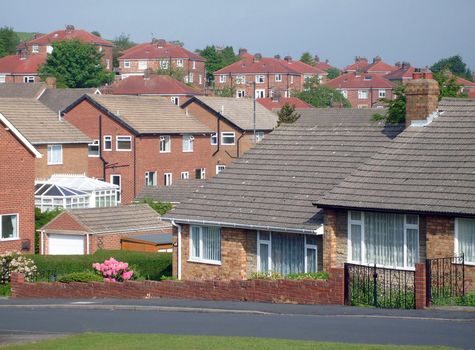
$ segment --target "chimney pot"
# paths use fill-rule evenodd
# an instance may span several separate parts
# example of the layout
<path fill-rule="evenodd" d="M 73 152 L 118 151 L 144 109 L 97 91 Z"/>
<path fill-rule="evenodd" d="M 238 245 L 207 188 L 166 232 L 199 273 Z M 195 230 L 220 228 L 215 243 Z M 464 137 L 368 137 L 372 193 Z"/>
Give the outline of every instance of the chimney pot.
<path fill-rule="evenodd" d="M 67 25 L 66 28 L 66 32 L 69 33 L 75 30 L 75 29 L 74 25 Z"/>
<path fill-rule="evenodd" d="M 315 55 L 314 57 L 314 61 L 317 63 L 321 62 L 320 61 L 320 59 L 319 55 Z"/>
<path fill-rule="evenodd" d="M 290 56 L 286 56 L 285 55 L 284 60 L 289 62 L 292 61 L 292 57 Z"/>
<path fill-rule="evenodd" d="M 275 59 L 280 60 L 281 56 L 278 54 L 277 53 L 274 57 Z"/>
<path fill-rule="evenodd" d="M 422 78 L 419 78 L 409 81 L 406 86 L 406 127 L 410 126 L 413 121 L 420 120 L 424 120 L 437 110 L 438 104 L 439 86 L 436 80 L 423 78 L 425 74 L 421 70 L 417 70 L 417 73 L 421 74 Z"/>
<path fill-rule="evenodd" d="M 247 53 L 247 49 L 245 48 L 240 48 L 239 51 L 239 56 L 241 56 Z"/>
<path fill-rule="evenodd" d="M 262 58 L 262 55 L 260 53 L 256 53 L 254 56 L 254 60 L 255 62 L 259 62 Z"/>
<path fill-rule="evenodd" d="M 383 60 L 382 59 L 379 55 L 377 57 L 376 55 L 373 59 L 373 63 L 379 62 Z"/>
<path fill-rule="evenodd" d="M 57 81 L 55 77 L 47 77 L 45 80 L 45 82 L 48 88 L 55 89 L 56 87 L 56 85 Z"/>

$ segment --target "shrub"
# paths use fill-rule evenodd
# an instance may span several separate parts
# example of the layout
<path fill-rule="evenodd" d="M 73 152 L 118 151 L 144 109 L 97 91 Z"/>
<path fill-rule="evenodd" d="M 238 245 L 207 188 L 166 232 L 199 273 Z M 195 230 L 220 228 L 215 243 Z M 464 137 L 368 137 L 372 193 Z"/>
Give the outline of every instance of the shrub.
<path fill-rule="evenodd" d="M 91 271 L 86 271 L 84 272 L 75 272 L 62 276 L 58 281 L 63 283 L 78 282 L 102 282 L 104 278 L 95 273 Z"/>
<path fill-rule="evenodd" d="M 290 274 L 285 277 L 288 279 L 297 280 L 310 279 L 314 279 L 327 280 L 329 276 L 327 272 L 321 271 L 320 272 L 302 273 L 296 273 Z"/>
<path fill-rule="evenodd" d="M 0 296 L 7 297 L 11 295 L 11 287 L 10 283 L 5 283 L 7 284 L 0 284 Z"/>
<path fill-rule="evenodd" d="M 124 262 L 118 261 L 112 257 L 110 259 L 106 260 L 102 263 L 95 263 L 91 265 L 95 270 L 101 274 L 105 281 L 116 282 L 121 282 L 132 279 L 133 275 L 134 275 L 134 271 L 129 269 L 128 263 Z"/>
<path fill-rule="evenodd" d="M 161 281 L 166 280 L 176 280 L 178 279 L 174 276 L 170 276 L 162 275 L 160 278 Z"/>
<path fill-rule="evenodd" d="M 270 272 L 255 272 L 251 274 L 250 279 L 259 279 L 272 280 L 283 279 L 284 277 L 280 274 L 276 272 L 268 271 Z"/>
<path fill-rule="evenodd" d="M 36 273 L 37 268 L 33 260 L 17 252 L 7 252 L 7 253 L 0 255 L 0 283 L 3 284 L 10 282 L 11 272 L 21 273 L 25 275 L 25 280 L 30 281 Z"/>

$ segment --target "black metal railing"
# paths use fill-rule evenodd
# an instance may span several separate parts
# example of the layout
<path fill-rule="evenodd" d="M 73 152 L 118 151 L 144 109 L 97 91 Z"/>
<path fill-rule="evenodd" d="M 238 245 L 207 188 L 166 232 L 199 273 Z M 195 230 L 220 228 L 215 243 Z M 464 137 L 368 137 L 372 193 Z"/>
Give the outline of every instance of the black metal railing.
<path fill-rule="evenodd" d="M 426 259 L 427 289 L 427 305 L 463 305 L 465 296 L 465 269 L 464 254 L 460 255 L 462 256 L 431 259 Z"/>
<path fill-rule="evenodd" d="M 345 302 L 347 305 L 370 306 L 385 308 L 396 308 L 411 309 L 415 308 L 415 271 L 407 270 L 402 270 L 363 265 L 345 263 Z"/>

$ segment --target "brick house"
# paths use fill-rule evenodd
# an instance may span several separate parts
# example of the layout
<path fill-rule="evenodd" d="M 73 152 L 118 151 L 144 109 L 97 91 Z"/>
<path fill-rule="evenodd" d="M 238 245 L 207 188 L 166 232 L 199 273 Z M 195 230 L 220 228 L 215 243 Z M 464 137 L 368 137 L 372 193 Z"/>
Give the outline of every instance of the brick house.
<path fill-rule="evenodd" d="M 292 90 L 298 91 L 302 90 L 306 79 L 313 78 L 318 78 L 322 83 L 326 81 L 327 72 L 299 61 L 294 60 L 288 55 L 282 60 L 278 54 L 273 58 L 262 57 L 262 54 L 255 54 L 251 59 L 246 55 L 243 59 L 214 72 L 215 90 L 222 90 L 226 88 L 234 90 L 236 98 L 251 97 L 261 98 L 272 97 L 274 92 L 278 92 L 285 97 L 290 97 Z"/>
<path fill-rule="evenodd" d="M 257 102 L 266 108 L 271 111 L 276 111 L 274 112 L 280 111 L 285 104 L 292 106 L 297 110 L 308 109 L 315 108 L 298 98 L 294 97 L 279 97 L 277 94 L 272 97 L 266 98 L 261 98 L 256 100 Z"/>
<path fill-rule="evenodd" d="M 392 82 L 394 84 L 404 84 L 404 85 L 409 81 L 413 79 L 413 76 L 416 72 L 416 68 L 412 67 L 409 62 L 403 62 L 399 67 L 399 69 L 385 75 L 384 77 L 388 80 Z"/>
<path fill-rule="evenodd" d="M 43 157 L 28 140 L 0 110 L 0 232 L 0 253 L 15 250 L 30 253 L 34 252 L 34 240 L 35 226 L 34 201 L 35 160 Z"/>
<path fill-rule="evenodd" d="M 465 279 L 475 287 L 475 203 L 473 193 L 475 186 L 475 140 L 473 136 L 475 131 L 475 101 L 462 99 L 444 99 L 438 104 L 439 87 L 434 79 L 416 79 L 407 84 L 406 130 L 363 166 L 317 201 L 318 207 L 324 209 L 325 216 L 324 253 L 324 267 L 341 266 L 345 261 L 360 264 L 374 264 L 405 269 L 412 269 L 415 263 L 429 259 L 465 255 Z"/>
<path fill-rule="evenodd" d="M 46 55 L 32 55 L 26 56 L 14 55 L 11 55 L 0 58 L 0 84 L 7 83 L 40 83 L 40 78 L 38 72 L 39 67 L 46 62 Z"/>
<path fill-rule="evenodd" d="M 184 82 L 189 84 L 203 91 L 206 86 L 206 78 L 205 59 L 202 57 L 178 45 L 170 43 L 162 39 L 155 39 L 150 42 L 137 45 L 123 52 L 122 56 L 119 57 L 119 71 L 122 79 L 136 75 L 142 76 L 147 69 L 154 71 L 161 70 L 171 70 L 182 71 L 184 78 Z"/>
<path fill-rule="evenodd" d="M 195 96 L 202 95 L 202 91 L 191 87 L 167 75 L 148 74 L 147 72 L 142 76 L 131 76 L 126 79 L 118 80 L 109 86 L 103 88 L 101 92 L 104 94 L 123 95 L 163 96 L 168 97 L 173 104 L 180 105 L 186 102 L 190 97 Z"/>
<path fill-rule="evenodd" d="M 381 98 L 392 99 L 393 97 L 393 84 L 382 76 L 378 74 L 361 73 L 358 72 L 354 73 L 347 73 L 340 76 L 327 82 L 325 85 L 336 89 L 341 92 L 344 97 L 348 99 L 353 108 L 372 108 L 377 104 Z"/>
<path fill-rule="evenodd" d="M 364 73 L 381 75 L 385 75 L 398 70 L 399 67 L 388 64 L 384 62 L 380 56 L 374 57 L 371 64 L 365 57 L 361 57 L 357 56 L 354 63 L 346 67 L 341 70 L 345 73 Z"/>
<path fill-rule="evenodd" d="M 52 52 L 53 48 L 52 44 L 56 42 L 70 40 L 78 40 L 83 43 L 91 44 L 97 47 L 99 52 L 103 53 L 103 64 L 106 70 L 112 71 L 112 49 L 114 44 L 82 29 L 77 29 L 71 25 L 67 25 L 64 30 L 59 30 L 43 35 L 37 35 L 32 39 L 22 43 L 17 46 L 17 52 L 18 56 L 23 57 L 39 56 L 45 59 L 47 54 Z"/>
<path fill-rule="evenodd" d="M 276 271 L 284 275 L 293 272 L 311 272 L 323 269 L 323 212 L 311 204 L 317 200 L 387 144 L 401 131 L 401 127 L 386 127 L 374 124 L 370 119 L 375 110 L 359 109 L 315 109 L 301 111 L 302 116 L 295 123 L 278 127 L 262 141 L 233 163 L 221 174 L 209 180 L 187 200 L 165 215 L 163 220 L 171 220 L 176 227 L 174 235 L 173 273 L 181 279 L 246 279 L 254 272 Z"/>
<path fill-rule="evenodd" d="M 167 98 L 162 97 L 107 95 L 96 95 L 86 94 L 63 111 L 64 119 L 77 127 L 92 139 L 94 147 L 88 159 L 88 176 L 104 180 L 118 185 L 121 189 L 119 202 L 130 204 L 144 185 L 156 186 L 171 185 L 175 179 L 188 179 L 192 177 L 206 178 L 210 164 L 211 152 L 209 137 L 211 129 L 197 119 L 171 103 Z"/>
<path fill-rule="evenodd" d="M 154 236 L 169 235 L 171 231 L 171 224 L 161 221 L 159 214 L 146 204 L 134 204 L 114 207 L 66 210 L 40 229 L 40 254 L 55 255 L 77 255 L 92 254 L 100 249 L 121 250 L 121 240 L 125 238 L 141 237 L 146 234 Z"/>
<path fill-rule="evenodd" d="M 256 142 L 254 142 L 254 101 L 251 99 L 239 99 L 223 97 L 199 96 L 201 97 L 194 97 L 187 101 L 182 106 L 188 113 L 203 123 L 207 125 L 213 132 L 209 141 L 212 149 L 212 165 L 210 170 L 211 174 L 216 175 L 232 162 L 240 157 L 276 127 L 278 118 L 276 114 L 268 110 L 258 103 L 255 104 L 256 112 Z"/>
<path fill-rule="evenodd" d="M 0 112 L 12 122 L 26 139 L 43 155 L 35 160 L 35 179 L 45 179 L 56 173 L 84 173 L 88 171 L 88 146 L 91 142 L 91 139 L 67 121 L 62 120 L 58 115 L 40 102 L 36 100 L 27 98 L 0 98 Z"/>

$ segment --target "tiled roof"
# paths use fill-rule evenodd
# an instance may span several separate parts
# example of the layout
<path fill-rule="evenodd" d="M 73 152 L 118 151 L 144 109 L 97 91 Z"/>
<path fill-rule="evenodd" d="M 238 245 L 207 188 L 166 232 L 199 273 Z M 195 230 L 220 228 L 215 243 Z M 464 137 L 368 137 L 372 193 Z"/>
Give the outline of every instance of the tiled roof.
<path fill-rule="evenodd" d="M 172 234 L 161 233 L 159 234 L 149 234 L 131 235 L 127 237 L 123 237 L 122 240 L 125 241 L 140 241 L 152 243 L 157 244 L 172 244 Z"/>
<path fill-rule="evenodd" d="M 354 63 L 343 68 L 343 72 L 353 72 L 357 70 L 361 70 L 364 71 L 369 65 L 369 61 L 368 63 L 367 59 L 359 59 L 354 62 Z"/>
<path fill-rule="evenodd" d="M 322 224 L 321 213 L 313 207 L 312 203 L 317 200 L 327 191 L 340 182 L 400 132 L 401 128 L 377 126 L 370 122 L 371 111 L 367 111 L 367 118 L 364 124 L 345 123 L 343 119 L 352 120 L 352 110 L 340 109 L 341 121 L 336 124 L 332 121 L 319 123 L 318 118 L 320 112 L 328 120 L 327 109 L 313 109 L 314 115 L 304 113 L 296 123 L 279 127 L 253 148 L 215 177 L 207 181 L 203 188 L 193 193 L 191 197 L 166 214 L 164 218 L 184 222 L 216 224 L 261 229 L 276 229 L 296 232 L 313 231 Z"/>
<path fill-rule="evenodd" d="M 83 95 L 89 93 L 94 93 L 98 88 L 67 88 L 61 89 L 53 88 L 47 88 L 41 95 L 38 100 L 49 108 L 56 113 L 64 109 Z"/>
<path fill-rule="evenodd" d="M 325 83 L 325 85 L 335 88 L 357 89 L 358 88 L 384 88 L 389 89 L 393 88 L 392 82 L 377 74 L 369 74 L 365 73 L 361 74 L 347 73 Z"/>
<path fill-rule="evenodd" d="M 183 108 L 194 101 L 200 104 L 203 104 L 215 112 L 220 114 L 239 128 L 243 130 L 253 130 L 254 126 L 253 121 L 254 116 L 253 111 L 254 106 L 253 99 L 243 98 L 241 99 L 229 97 L 221 97 L 199 96 L 189 100 L 182 105 Z M 256 103 L 256 130 L 272 130 L 277 124 L 278 116 L 258 103 Z"/>
<path fill-rule="evenodd" d="M 10 98 L 14 97 L 27 98 L 37 98 L 48 86 L 44 83 L 39 83 L 17 84 L 12 84 L 6 83 L 8 84 L 0 84 L 0 98 L 8 97 Z"/>
<path fill-rule="evenodd" d="M 259 60 L 251 59 L 243 59 L 214 72 L 215 75 L 226 74 L 264 73 L 274 74 L 277 73 L 286 73 L 299 75 L 300 74 L 317 74 L 326 75 L 327 73 L 322 70 L 299 61 L 263 57 Z"/>
<path fill-rule="evenodd" d="M 71 30 L 58 30 L 38 37 L 25 43 L 28 45 L 48 45 L 52 43 L 57 41 L 72 40 L 78 40 L 84 43 L 89 43 L 106 46 L 113 46 L 113 43 L 110 42 L 82 29 L 75 29 Z"/>
<path fill-rule="evenodd" d="M 137 59 L 141 59 L 145 60 L 165 58 L 187 58 L 200 61 L 205 61 L 204 58 L 178 45 L 172 44 L 168 42 L 159 45 L 158 42 L 149 42 L 147 43 L 139 44 L 123 52 L 122 56 L 119 57 L 120 60 Z"/>
<path fill-rule="evenodd" d="M 332 68 L 336 68 L 326 62 L 316 62 L 315 65 L 315 67 L 321 70 L 326 71 Z"/>
<path fill-rule="evenodd" d="M 179 203 L 187 199 L 192 193 L 200 188 L 205 184 L 205 180 L 194 180 L 190 179 L 188 180 L 182 180 L 174 181 L 172 185 L 168 186 L 144 186 L 140 192 L 136 198 L 140 200 L 148 198 L 158 202 Z"/>
<path fill-rule="evenodd" d="M 464 87 L 475 87 L 475 82 L 459 77 L 456 78 L 456 83 L 463 86 Z"/>
<path fill-rule="evenodd" d="M 110 114 L 114 118 L 131 128 L 138 134 L 150 134 L 171 133 L 175 134 L 188 133 L 209 133 L 213 131 L 206 125 L 190 115 L 186 115 L 185 111 L 170 102 L 168 98 L 157 96 L 137 96 L 115 95 L 94 95 L 88 94 L 83 97 L 65 109 L 65 113 L 85 98 Z"/>
<path fill-rule="evenodd" d="M 376 113 L 384 114 L 385 109 L 371 108 L 312 108 L 314 109 L 299 110 L 300 117 L 299 122 L 300 126 L 314 127 L 319 126 L 337 125 L 346 126 L 376 126 L 379 124 L 372 121 L 372 116 Z"/>
<path fill-rule="evenodd" d="M 383 77 L 389 80 L 397 80 L 408 79 L 412 79 L 415 69 L 415 68 L 411 66 L 406 66 L 408 67 L 402 67 L 386 75 Z"/>
<path fill-rule="evenodd" d="M 443 113 L 426 126 L 411 126 L 398 136 L 392 143 L 388 144 L 343 182 L 339 184 L 318 201 L 318 205 L 380 210 L 468 215 L 475 215 L 475 100 L 463 99 L 443 99 L 438 107 Z"/>
<path fill-rule="evenodd" d="M 131 76 L 125 79 L 119 80 L 115 82 L 104 90 L 104 93 L 110 94 L 135 95 L 185 95 L 190 96 L 203 94 L 201 92 L 167 75 L 151 75 L 148 79 L 143 76 Z"/>
<path fill-rule="evenodd" d="M 270 98 L 263 98 L 257 99 L 257 103 L 258 102 L 266 108 L 271 111 L 276 109 L 280 109 L 287 103 L 293 106 L 297 109 L 305 109 L 314 108 L 305 102 L 295 97 L 288 97 L 290 98 L 282 97 L 281 98 L 274 100 L 273 98 L 269 97 Z"/>
<path fill-rule="evenodd" d="M 377 61 L 367 66 L 365 71 L 368 73 L 379 72 L 392 72 L 398 70 L 398 67 L 386 63 L 382 61 Z"/>
<path fill-rule="evenodd" d="M 37 74 L 39 66 L 43 65 L 46 61 L 46 55 L 40 54 L 34 54 L 23 58 L 19 55 L 14 55 L 6 56 L 0 59 L 0 73 L 7 73 L 15 75 L 32 74 Z"/>
<path fill-rule="evenodd" d="M 33 144 L 60 143 L 88 143 L 92 140 L 84 134 L 70 123 L 58 120 L 58 113 L 55 113 L 40 102 L 34 99 L 20 98 L 0 98 L 0 113 L 6 116 L 27 139 Z"/>

